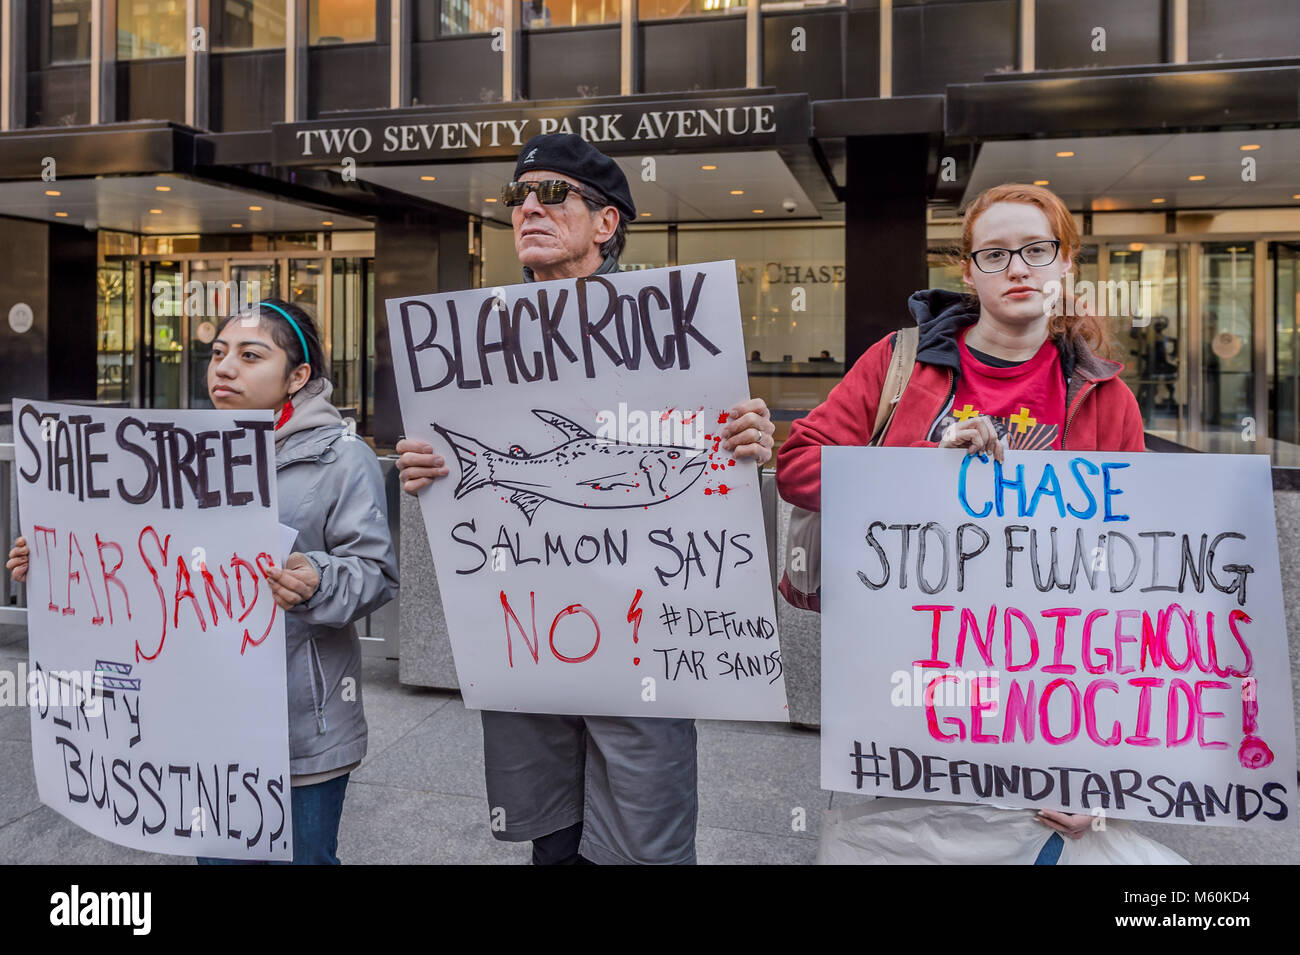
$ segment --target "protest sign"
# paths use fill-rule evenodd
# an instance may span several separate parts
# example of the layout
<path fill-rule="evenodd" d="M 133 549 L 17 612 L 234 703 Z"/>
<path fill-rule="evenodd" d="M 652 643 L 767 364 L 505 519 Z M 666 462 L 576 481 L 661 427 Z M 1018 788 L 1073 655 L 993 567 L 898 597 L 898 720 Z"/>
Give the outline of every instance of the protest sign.
<path fill-rule="evenodd" d="M 1296 765 L 1292 699 L 1269 461 L 1256 455 L 1180 455 L 1009 451 L 1004 464 L 951 450 L 827 448 L 822 453 L 823 557 L 822 786 L 841 791 L 1037 808 L 1175 823 L 1263 827 L 1294 824 Z"/>
<path fill-rule="evenodd" d="M 405 436 L 429 442 L 451 470 L 419 495 L 440 586 L 461 691 L 469 707 L 543 713 L 786 720 L 786 699 L 755 462 L 728 456 L 718 433 L 731 407 L 749 397 L 733 262 L 721 262 L 388 300 L 387 311 Z"/>
<path fill-rule="evenodd" d="M 286 662 L 283 617 L 263 576 L 281 550 L 270 412 L 119 410 L 19 400 L 15 402 L 15 455 L 22 531 L 30 549 L 28 585 L 29 671 L 27 675 L 35 775 L 41 800 L 85 829 L 115 843 L 155 852 L 242 859 L 291 859 Z"/>

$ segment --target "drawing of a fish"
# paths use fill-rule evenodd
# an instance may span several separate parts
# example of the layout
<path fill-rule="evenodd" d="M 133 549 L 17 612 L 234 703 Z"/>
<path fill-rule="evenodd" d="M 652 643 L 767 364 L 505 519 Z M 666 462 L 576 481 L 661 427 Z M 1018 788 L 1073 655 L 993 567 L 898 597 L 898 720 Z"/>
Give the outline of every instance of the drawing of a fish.
<path fill-rule="evenodd" d="M 454 494 L 457 500 L 487 484 L 511 491 L 510 501 L 521 509 L 530 525 L 539 506 L 546 500 L 573 507 L 602 508 L 643 507 L 669 500 L 685 491 L 704 473 L 708 451 L 684 446 L 630 444 L 596 436 L 578 424 L 550 411 L 533 410 L 534 415 L 563 434 L 568 440 L 546 452 L 532 456 L 517 444 L 506 453 L 489 448 L 474 438 L 432 425 L 454 450 L 462 473 Z"/>

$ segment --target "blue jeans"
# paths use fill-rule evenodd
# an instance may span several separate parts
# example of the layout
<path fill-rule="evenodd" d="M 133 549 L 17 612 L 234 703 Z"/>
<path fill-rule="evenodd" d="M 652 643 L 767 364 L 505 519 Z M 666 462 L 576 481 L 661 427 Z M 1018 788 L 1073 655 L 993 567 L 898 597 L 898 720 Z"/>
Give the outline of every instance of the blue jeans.
<path fill-rule="evenodd" d="M 293 832 L 293 859 L 291 865 L 337 865 L 341 863 L 337 857 L 338 831 L 349 773 L 312 786 L 291 787 L 291 808 Z M 198 857 L 197 862 L 201 865 L 258 864 L 291 864 L 287 862 L 276 862 Z"/>
<path fill-rule="evenodd" d="M 1053 832 L 1035 860 L 1034 865 L 1057 865 L 1064 845 L 1062 836 L 1058 832 Z"/>

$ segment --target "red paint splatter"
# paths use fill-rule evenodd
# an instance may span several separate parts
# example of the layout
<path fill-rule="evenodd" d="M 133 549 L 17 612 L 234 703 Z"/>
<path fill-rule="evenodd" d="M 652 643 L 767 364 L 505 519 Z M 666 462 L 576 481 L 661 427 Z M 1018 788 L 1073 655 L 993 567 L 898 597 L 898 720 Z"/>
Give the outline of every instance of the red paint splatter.
<path fill-rule="evenodd" d="M 715 463 L 711 463 L 710 466 L 712 470 L 717 470 L 719 466 Z"/>
<path fill-rule="evenodd" d="M 728 493 L 729 489 L 727 485 L 723 484 L 718 486 L 717 490 L 719 494 L 725 495 Z"/>
<path fill-rule="evenodd" d="M 707 495 L 711 495 L 712 493 L 712 489 L 708 488 L 704 488 L 704 494 Z"/>
<path fill-rule="evenodd" d="M 728 466 L 735 466 L 736 462 L 733 458 L 728 461 Z"/>
<path fill-rule="evenodd" d="M 724 424 L 728 419 L 730 413 L 723 411 L 725 412 L 720 413 L 716 423 L 720 424 Z"/>
<path fill-rule="evenodd" d="M 633 624 L 633 643 L 639 642 L 638 632 L 643 612 L 637 605 L 643 595 L 643 591 L 638 589 L 632 601 L 627 614 L 627 621 Z M 634 665 L 639 665 L 640 661 L 640 656 L 634 656 Z"/>

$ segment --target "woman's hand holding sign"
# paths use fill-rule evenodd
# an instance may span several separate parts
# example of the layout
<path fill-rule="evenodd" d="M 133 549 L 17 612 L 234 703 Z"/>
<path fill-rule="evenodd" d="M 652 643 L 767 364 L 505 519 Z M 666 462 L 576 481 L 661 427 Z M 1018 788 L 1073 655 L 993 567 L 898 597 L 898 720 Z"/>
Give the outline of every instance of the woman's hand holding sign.
<path fill-rule="evenodd" d="M 319 575 L 311 561 L 303 553 L 295 552 L 290 554 L 283 567 L 271 567 L 264 572 L 271 587 L 275 601 L 283 610 L 288 610 L 298 604 L 309 600 L 319 586 Z"/>
<path fill-rule="evenodd" d="M 1056 811 L 1042 810 L 1037 814 L 1036 820 L 1066 837 L 1079 840 L 1090 828 L 1095 817 L 1089 814 L 1074 814 Z"/>
<path fill-rule="evenodd" d="M 24 538 L 20 536 L 16 539 L 10 552 L 6 567 L 12 574 L 14 580 L 19 583 L 25 583 L 29 562 L 29 548 Z"/>
<path fill-rule="evenodd" d="M 771 420 L 770 412 L 763 398 L 752 398 L 733 407 L 729 414 L 729 420 L 723 426 L 720 433 L 724 439 L 723 446 L 736 457 L 753 457 L 760 466 L 772 458 L 775 426 Z"/>
<path fill-rule="evenodd" d="M 998 436 L 991 419 L 983 414 L 956 422 L 948 427 L 937 447 L 944 448 L 965 448 L 968 454 L 991 453 L 997 461 L 1004 462 L 1005 444 Z"/>

